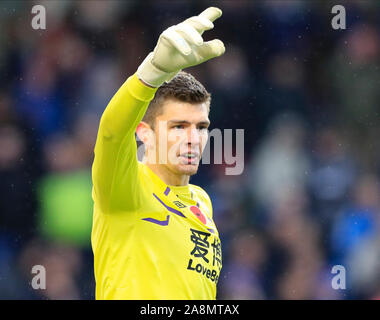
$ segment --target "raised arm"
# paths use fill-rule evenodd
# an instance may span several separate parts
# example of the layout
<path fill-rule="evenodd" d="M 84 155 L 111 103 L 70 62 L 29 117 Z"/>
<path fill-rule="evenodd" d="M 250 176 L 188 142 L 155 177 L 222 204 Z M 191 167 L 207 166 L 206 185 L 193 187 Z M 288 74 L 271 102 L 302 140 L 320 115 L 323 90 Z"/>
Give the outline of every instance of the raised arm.
<path fill-rule="evenodd" d="M 139 205 L 139 201 L 137 171 L 138 164 L 137 159 L 137 147 L 135 137 L 135 131 L 156 91 L 158 88 L 151 88 L 144 84 L 138 79 L 135 73 L 121 87 L 113 97 L 107 107 L 101 119 L 95 149 L 95 157 L 92 172 L 93 175 L 94 195 L 103 212 L 109 212 L 115 210 L 125 210 L 132 209 Z"/>
<path fill-rule="evenodd" d="M 182 69 L 202 63 L 212 58 L 222 55 L 225 50 L 223 43 L 217 39 L 206 42 L 202 39 L 203 32 L 213 28 L 213 21 L 223 14 L 219 8 L 210 7 L 197 16 L 192 17 L 179 24 L 166 29 L 160 36 L 154 51 L 147 56 L 139 67 L 136 73 L 127 80 L 117 92 L 108 105 L 101 119 L 95 150 L 95 157 L 93 167 L 93 195 L 103 212 L 132 210 L 140 205 L 139 181 L 137 177 L 138 172 L 137 149 L 135 138 L 135 130 L 142 119 L 150 102 L 159 86 L 169 81 Z"/>

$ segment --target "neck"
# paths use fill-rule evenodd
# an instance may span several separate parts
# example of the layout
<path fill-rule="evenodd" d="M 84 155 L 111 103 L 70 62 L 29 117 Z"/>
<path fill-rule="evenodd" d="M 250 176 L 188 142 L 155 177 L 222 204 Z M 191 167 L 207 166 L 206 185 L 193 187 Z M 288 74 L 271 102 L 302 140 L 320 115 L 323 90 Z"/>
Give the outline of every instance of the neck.
<path fill-rule="evenodd" d="M 143 161 L 164 183 L 170 186 L 184 186 L 189 184 L 190 176 L 186 175 L 179 175 L 172 172 L 169 168 L 164 165 L 160 164 L 151 164 L 144 161 Z"/>

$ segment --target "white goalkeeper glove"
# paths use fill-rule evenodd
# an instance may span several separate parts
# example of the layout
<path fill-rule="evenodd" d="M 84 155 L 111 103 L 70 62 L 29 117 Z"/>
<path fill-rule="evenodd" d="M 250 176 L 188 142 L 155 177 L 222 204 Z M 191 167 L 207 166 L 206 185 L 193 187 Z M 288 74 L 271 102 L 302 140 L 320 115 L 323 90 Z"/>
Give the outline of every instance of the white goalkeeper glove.
<path fill-rule="evenodd" d="M 214 26 L 213 22 L 222 15 L 222 11 L 214 7 L 210 7 L 203 11 L 200 15 L 191 17 L 180 23 L 170 27 L 163 32 L 160 36 L 154 51 L 149 54 L 138 68 L 137 75 L 143 82 L 153 87 L 158 87 L 165 82 L 169 82 L 176 74 L 184 68 L 200 64 L 210 59 L 221 55 L 226 51 L 223 42 L 217 39 L 205 42 L 203 40 L 202 35 L 204 31 L 212 29 Z"/>

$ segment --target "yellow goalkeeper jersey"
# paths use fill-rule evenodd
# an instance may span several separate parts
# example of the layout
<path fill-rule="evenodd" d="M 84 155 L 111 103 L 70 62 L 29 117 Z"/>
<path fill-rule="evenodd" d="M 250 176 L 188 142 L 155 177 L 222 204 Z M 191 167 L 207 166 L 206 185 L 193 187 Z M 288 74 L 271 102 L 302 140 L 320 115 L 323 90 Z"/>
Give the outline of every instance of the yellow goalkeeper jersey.
<path fill-rule="evenodd" d="M 95 150 L 95 157 L 92 170 L 94 210 L 91 241 L 94 255 L 94 263 L 96 286 L 96 299 L 215 299 L 217 283 L 222 265 L 222 258 L 220 238 L 212 217 L 212 205 L 209 197 L 203 189 L 195 185 L 179 186 L 168 186 L 144 164 L 138 161 L 135 131 L 157 89 L 144 86 L 135 74 L 128 78 L 109 103 L 101 119 Z"/>

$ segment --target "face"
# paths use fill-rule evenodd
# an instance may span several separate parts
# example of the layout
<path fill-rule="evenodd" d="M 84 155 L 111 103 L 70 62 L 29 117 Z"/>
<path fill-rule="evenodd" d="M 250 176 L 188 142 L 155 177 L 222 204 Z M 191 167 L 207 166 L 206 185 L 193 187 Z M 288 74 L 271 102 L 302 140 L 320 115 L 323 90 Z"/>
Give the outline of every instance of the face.
<path fill-rule="evenodd" d="M 201 157 L 208 138 L 208 129 L 210 122 L 208 116 L 208 109 L 206 103 L 194 104 L 173 100 L 168 100 L 164 102 L 162 114 L 157 116 L 155 124 L 155 150 L 156 160 L 168 170 L 177 175 L 193 175 L 197 172 Z"/>

